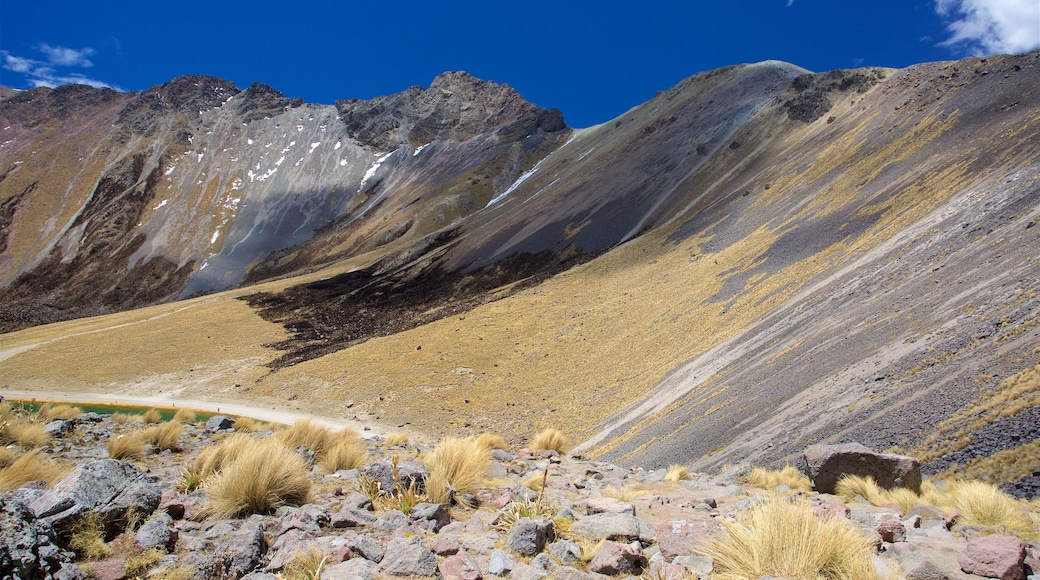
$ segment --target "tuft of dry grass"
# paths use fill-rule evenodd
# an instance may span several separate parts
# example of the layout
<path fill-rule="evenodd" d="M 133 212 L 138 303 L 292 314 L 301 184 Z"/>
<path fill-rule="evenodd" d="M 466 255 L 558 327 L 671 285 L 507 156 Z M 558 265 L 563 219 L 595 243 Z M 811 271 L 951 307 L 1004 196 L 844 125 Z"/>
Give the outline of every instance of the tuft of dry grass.
<path fill-rule="evenodd" d="M 160 450 L 181 451 L 180 439 L 184 431 L 183 425 L 172 421 L 147 428 L 140 432 L 140 437 L 143 442 L 149 444 L 154 445 Z"/>
<path fill-rule="evenodd" d="M 324 473 L 330 474 L 342 469 L 354 469 L 366 463 L 368 459 L 367 451 L 363 442 L 359 439 L 355 440 L 347 440 L 341 441 L 329 449 L 325 454 L 324 458 L 320 461 L 320 465 Z"/>
<path fill-rule="evenodd" d="M 182 472 L 179 488 L 189 493 L 204 485 L 206 480 L 221 470 L 224 465 L 232 462 L 247 449 L 253 446 L 256 440 L 248 436 L 240 434 L 233 434 L 222 441 L 219 445 L 204 448 L 194 460 Z"/>
<path fill-rule="evenodd" d="M 6 446 L 4 447 L 0 447 L 0 469 L 7 468 L 17 460 L 22 454 L 21 450 L 16 448 L 13 446 Z"/>
<path fill-rule="evenodd" d="M 690 480 L 691 476 L 687 467 L 679 464 L 671 464 L 667 469 L 664 481 L 672 482 L 676 482 L 684 480 Z"/>
<path fill-rule="evenodd" d="M 608 486 L 600 491 L 600 496 L 610 498 L 616 499 L 623 502 L 629 503 L 637 498 L 647 494 L 647 492 L 633 489 L 633 488 L 626 486 L 612 487 L 614 486 Z"/>
<path fill-rule="evenodd" d="M 71 420 L 79 418 L 82 414 L 82 410 L 78 408 L 65 404 L 45 403 L 38 408 L 35 414 L 39 421 L 44 422 L 48 422 L 57 419 Z"/>
<path fill-rule="evenodd" d="M 275 437 L 285 446 L 290 448 L 300 446 L 304 446 L 313 451 L 317 460 L 321 461 L 332 448 L 341 442 L 360 440 L 360 436 L 356 429 L 349 427 L 345 427 L 335 432 L 308 419 L 299 419 L 290 426 L 278 432 Z"/>
<path fill-rule="evenodd" d="M 162 422 L 162 418 L 161 414 L 159 410 L 154 408 L 150 408 L 141 417 L 142 421 L 147 424 L 157 424 Z"/>
<path fill-rule="evenodd" d="M 872 580 L 878 577 L 871 559 L 873 547 L 870 539 L 860 534 L 846 521 L 836 518 L 818 519 L 809 505 L 773 497 L 753 506 L 738 516 L 736 522 L 724 521 L 725 531 L 707 544 L 702 550 L 703 554 L 714 558 L 715 567 L 713 577 L 722 580 L 741 580 L 766 576 L 782 578 L 819 578 L 839 580 Z"/>
<path fill-rule="evenodd" d="M 961 514 L 957 523 L 968 525 L 988 526 L 1010 532 L 1024 540 L 1033 540 L 1039 535 L 1030 517 L 1027 503 L 1019 501 L 990 484 L 979 481 L 966 481 L 955 480 L 946 483 L 942 490 L 938 490 L 936 500 L 937 505 L 958 510 Z"/>
<path fill-rule="evenodd" d="M 111 548 L 105 543 L 105 533 L 103 516 L 98 512 L 91 511 L 79 518 L 72 528 L 68 546 L 81 558 L 89 560 L 98 560 L 109 556 L 112 552 Z"/>
<path fill-rule="evenodd" d="M 541 431 L 534 436 L 530 445 L 530 449 L 535 450 L 552 450 L 564 455 L 571 447 L 571 443 L 568 437 L 557 429 L 552 428 L 548 428 Z"/>
<path fill-rule="evenodd" d="M 502 436 L 496 434 L 482 433 L 476 437 L 476 439 L 478 444 L 490 450 L 498 449 L 501 450 L 508 450 L 508 444 Z"/>
<path fill-rule="evenodd" d="M 36 449 L 20 455 L 7 466 L 0 470 L 0 492 L 15 489 L 33 481 L 46 481 L 48 488 L 66 475 L 67 469 L 43 453 L 42 450 Z"/>
<path fill-rule="evenodd" d="M 394 432 L 387 435 L 385 441 L 385 445 L 388 447 L 403 446 L 409 444 L 409 437 L 407 433 Z"/>
<path fill-rule="evenodd" d="M 490 449 L 481 444 L 477 437 L 460 438 L 444 438 L 430 453 L 422 458 L 430 473 L 426 486 L 429 501 L 449 506 L 454 495 L 473 492 L 485 482 L 490 461 Z"/>
<path fill-rule="evenodd" d="M 325 548 L 316 544 L 311 544 L 306 547 L 298 550 L 294 553 L 292 559 L 285 567 L 280 577 L 284 580 L 320 580 L 322 571 L 331 560 L 331 556 Z"/>
<path fill-rule="evenodd" d="M 113 423 L 118 424 L 125 424 L 139 421 L 140 417 L 139 415 L 116 412 L 111 415 L 111 419 Z"/>
<path fill-rule="evenodd" d="M 237 417 L 234 426 L 234 431 L 241 433 L 246 433 L 260 431 L 270 428 L 269 424 L 250 417 Z"/>
<path fill-rule="evenodd" d="M 196 413 L 189 409 L 184 409 L 182 408 L 177 411 L 172 418 L 171 421 L 182 424 L 191 424 L 196 422 Z"/>
<path fill-rule="evenodd" d="M 911 490 L 904 488 L 899 488 L 888 490 L 878 485 L 872 477 L 866 476 L 844 475 L 835 486 L 835 494 L 850 500 L 858 495 L 870 503 L 877 506 L 896 505 L 900 507 L 902 514 L 906 513 L 917 504 L 922 503 L 921 497 Z"/>
<path fill-rule="evenodd" d="M 773 490 L 781 485 L 787 485 L 791 490 L 808 492 L 812 490 L 812 485 L 808 477 L 792 466 L 788 465 L 780 470 L 772 470 L 756 467 L 743 479 L 745 483 L 767 490 Z"/>
<path fill-rule="evenodd" d="M 218 472 L 205 482 L 204 487 L 210 500 L 211 509 L 217 517 L 228 518 L 257 513 L 268 513 L 282 505 L 300 505 L 306 502 L 310 493 L 309 469 L 301 456 L 274 439 L 266 438 L 238 448 L 235 458 L 225 457 Z"/>
<path fill-rule="evenodd" d="M 108 455 L 111 459 L 130 460 L 140 460 L 144 458 L 145 454 L 145 443 L 139 433 L 131 433 L 109 438 L 106 444 Z"/>
<path fill-rule="evenodd" d="M 142 551 L 128 555 L 125 559 L 123 565 L 125 574 L 131 578 L 141 578 L 163 558 L 164 552 L 158 548 L 153 548 L 148 550 Z"/>
<path fill-rule="evenodd" d="M 16 444 L 24 448 L 29 449 L 45 445 L 51 441 L 51 437 L 46 431 L 43 425 L 28 420 L 18 415 L 13 415 L 10 419 L 0 424 L 0 445 L 7 445 Z"/>

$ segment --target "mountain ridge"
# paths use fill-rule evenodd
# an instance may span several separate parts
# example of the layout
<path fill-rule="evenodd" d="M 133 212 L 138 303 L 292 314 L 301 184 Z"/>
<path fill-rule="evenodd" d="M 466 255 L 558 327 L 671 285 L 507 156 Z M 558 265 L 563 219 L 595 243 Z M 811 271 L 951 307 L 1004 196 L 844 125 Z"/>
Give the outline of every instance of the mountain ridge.
<path fill-rule="evenodd" d="M 431 99 L 461 113 L 464 99 L 420 89 L 405 91 L 384 111 L 353 119 L 371 143 L 400 143 L 391 153 L 341 133 L 321 138 L 340 123 L 338 106 L 293 105 L 257 87 L 258 109 L 278 114 L 241 125 L 239 111 L 211 108 L 186 144 L 176 138 L 176 115 L 160 130 L 174 137 L 169 154 L 119 166 L 127 192 L 156 179 L 138 217 L 123 217 L 125 249 L 142 267 L 166 253 L 165 270 L 133 274 L 148 281 L 195 271 L 179 297 L 247 284 L 230 291 L 93 320 L 4 333 L 5 350 L 37 345 L 6 359 L 0 377 L 6 384 L 49 388 L 52 366 L 72 388 L 157 389 L 312 408 L 443 435 L 492 430 L 516 438 L 547 421 L 566 429 L 591 455 L 657 467 L 680 458 L 702 470 L 745 459 L 761 464 L 788 462 L 807 443 L 856 439 L 880 450 L 896 446 L 918 451 L 939 466 L 946 455 L 964 463 L 1016 448 L 1027 463 L 1035 442 L 1005 437 L 978 447 L 970 438 L 995 421 L 1026 422 L 1040 395 L 1036 378 L 1040 153 L 1030 139 L 1040 121 L 1036 53 L 923 64 L 898 70 L 873 68 L 815 73 L 774 61 L 701 72 L 608 123 L 584 129 L 559 128 L 554 114 L 519 107 L 527 136 L 514 141 L 495 131 L 438 114 L 401 113 L 402 104 Z M 207 219 L 192 235 L 197 248 L 216 243 L 217 252 L 156 250 L 159 238 L 180 239 L 190 220 Z M 27 183 L 20 168 L 0 182 L 5 207 L 30 207 L 16 199 Z M 219 352 L 183 342 L 218 335 Z M 1014 478 L 1025 463 L 992 470 L 992 478 Z M 134 345 L 130 328 L 157 338 L 156 344 Z M 197 202 L 184 203 L 198 180 L 205 186 Z M 161 212 L 191 205 L 193 213 L 180 217 Z M 106 251 L 101 230 L 85 240 Z M 215 166 L 238 171 L 215 179 Z M 54 223 L 75 223 L 68 209 Z M 99 335 L 69 334 L 84 325 Z M 28 253 L 6 250 L 1 260 Z"/>

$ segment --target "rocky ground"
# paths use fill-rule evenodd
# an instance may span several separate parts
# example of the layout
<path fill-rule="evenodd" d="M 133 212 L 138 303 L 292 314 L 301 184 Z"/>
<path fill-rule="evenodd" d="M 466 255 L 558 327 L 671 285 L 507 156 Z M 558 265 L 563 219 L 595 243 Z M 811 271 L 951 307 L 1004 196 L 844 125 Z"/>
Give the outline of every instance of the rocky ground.
<path fill-rule="evenodd" d="M 117 423 L 107 416 L 89 415 L 48 425 L 57 438 L 44 451 L 75 468 L 50 490 L 36 483 L 0 494 L 0 578 L 233 578 L 318 577 L 326 579 L 405 577 L 559 579 L 626 577 L 683 579 L 711 577 L 715 563 L 698 552 L 731 521 L 767 496 L 778 494 L 811 505 L 819 517 L 840 517 L 874 541 L 877 578 L 978 578 L 964 569 L 992 577 L 1037 579 L 1032 570 L 1040 568 L 1040 545 L 957 523 L 957 517 L 920 504 L 904 514 L 895 506 L 879 507 L 829 494 L 791 490 L 784 485 L 769 491 L 745 483 L 746 468 L 731 468 L 718 475 L 692 473 L 687 480 L 669 481 L 664 470 L 625 468 L 548 451 L 494 449 L 485 484 L 450 508 L 419 502 L 406 513 L 373 503 L 362 491 L 367 481 L 411 477 L 422 481 L 427 472 L 418 458 L 433 446 L 413 441 L 392 445 L 381 435 L 364 441 L 370 458 L 360 468 L 323 474 L 318 466 L 312 467 L 310 500 L 304 505 L 279 508 L 275 513 L 231 519 L 208 517 L 206 490 L 181 491 L 184 469 L 204 448 L 215 445 L 235 431 L 230 418 L 186 425 L 176 451 L 155 449 L 135 463 L 108 459 L 107 441 L 144 427 L 139 423 Z M 108 556 L 90 561 L 72 552 L 67 544 L 70 521 L 94 510 L 108 522 Z M 320 572 L 301 577 L 293 562 L 301 562 L 309 549 L 321 563 Z M 547 509 L 552 519 L 510 518 L 520 507 Z M 993 566 L 1007 550 L 1012 563 L 999 571 Z M 314 455 L 305 448 L 295 449 L 310 460 Z M 252 433 L 256 437 L 272 436 L 271 430 Z"/>

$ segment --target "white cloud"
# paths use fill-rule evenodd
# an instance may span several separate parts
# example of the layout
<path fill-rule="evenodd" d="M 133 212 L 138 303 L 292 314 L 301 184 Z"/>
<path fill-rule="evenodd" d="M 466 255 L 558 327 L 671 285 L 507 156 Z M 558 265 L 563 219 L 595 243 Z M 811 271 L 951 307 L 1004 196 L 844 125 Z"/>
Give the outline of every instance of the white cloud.
<path fill-rule="evenodd" d="M 967 52 L 982 55 L 1002 53 L 1021 53 L 1040 47 L 1040 3 L 1036 0 L 936 0 L 936 11 L 950 22 L 947 27 L 952 36 L 939 45 L 963 47 Z"/>
<path fill-rule="evenodd" d="M 58 46 L 51 46 L 46 43 L 41 43 L 38 49 L 46 55 L 49 63 L 53 65 L 64 66 L 73 66 L 87 68 L 92 67 L 93 63 L 87 58 L 95 53 L 94 49 L 87 47 L 79 50 Z"/>
<path fill-rule="evenodd" d="M 36 48 L 45 56 L 46 60 L 33 59 L 14 55 L 7 51 L 0 51 L 0 67 L 23 75 L 27 87 L 55 87 L 66 84 L 82 84 L 98 88 L 104 87 L 121 90 L 117 87 L 99 80 L 93 79 L 77 72 L 60 71 L 61 68 L 88 68 L 94 66 L 88 57 L 95 53 L 94 49 L 88 47 L 78 50 L 42 43 Z"/>

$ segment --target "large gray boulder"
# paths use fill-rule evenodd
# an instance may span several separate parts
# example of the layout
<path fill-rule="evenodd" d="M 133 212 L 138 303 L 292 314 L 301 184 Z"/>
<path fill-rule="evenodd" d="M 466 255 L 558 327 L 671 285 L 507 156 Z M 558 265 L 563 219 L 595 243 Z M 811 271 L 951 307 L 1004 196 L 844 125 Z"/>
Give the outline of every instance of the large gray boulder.
<path fill-rule="evenodd" d="M 13 494 L 0 494 L 0 577 L 21 578 L 50 577 L 66 567 L 70 574 L 75 567 L 72 563 L 73 554 L 62 550 L 53 544 L 54 532 L 49 524 L 36 520 L 35 516 L 28 506 Z"/>
<path fill-rule="evenodd" d="M 920 492 L 921 478 L 920 461 L 909 456 L 878 453 L 859 443 L 846 443 L 835 445 L 812 445 L 806 448 L 804 452 L 807 468 L 807 475 L 812 482 L 815 490 L 824 493 L 834 494 L 837 482 L 845 475 L 870 476 L 883 488 L 888 489 L 904 487 L 916 492 Z"/>
<path fill-rule="evenodd" d="M 555 535 L 552 522 L 545 518 L 519 518 L 511 527 L 506 540 L 505 547 L 510 551 L 517 554 L 530 556 L 541 552 L 546 543 L 555 539 Z"/>
<path fill-rule="evenodd" d="M 47 523 L 60 533 L 65 531 L 87 513 L 94 512 L 101 514 L 108 534 L 112 535 L 120 531 L 129 510 L 134 510 L 137 516 L 147 517 L 155 511 L 161 500 L 162 488 L 151 482 L 144 472 L 131 463 L 112 459 L 104 459 L 78 466 L 52 488 L 34 501 L 29 506 L 39 520 Z"/>

